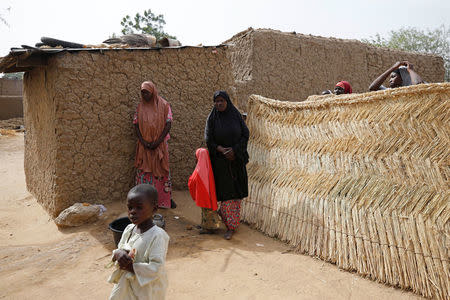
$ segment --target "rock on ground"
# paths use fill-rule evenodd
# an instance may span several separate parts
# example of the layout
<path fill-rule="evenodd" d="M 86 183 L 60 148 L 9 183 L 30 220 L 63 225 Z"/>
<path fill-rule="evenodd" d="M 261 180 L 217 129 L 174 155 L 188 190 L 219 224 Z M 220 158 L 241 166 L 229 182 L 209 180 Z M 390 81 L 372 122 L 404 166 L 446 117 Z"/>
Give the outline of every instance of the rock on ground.
<path fill-rule="evenodd" d="M 76 203 L 64 210 L 63 210 L 55 220 L 55 223 L 59 226 L 69 226 L 67 227 L 77 226 L 96 221 L 101 214 L 102 213 L 102 209 L 100 205 L 92 205 L 88 203 Z"/>

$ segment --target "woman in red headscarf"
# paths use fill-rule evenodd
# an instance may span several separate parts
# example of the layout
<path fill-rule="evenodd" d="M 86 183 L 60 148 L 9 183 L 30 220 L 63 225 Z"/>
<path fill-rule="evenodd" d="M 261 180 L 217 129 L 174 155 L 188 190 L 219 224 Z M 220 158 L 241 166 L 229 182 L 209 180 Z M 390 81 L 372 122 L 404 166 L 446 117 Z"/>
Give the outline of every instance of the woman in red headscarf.
<path fill-rule="evenodd" d="M 196 203 L 196 205 L 202 208 L 201 230 L 200 233 L 214 233 L 220 226 L 220 222 L 217 211 L 218 207 L 217 202 L 215 185 L 213 172 L 208 150 L 204 148 L 200 148 L 196 150 L 197 165 L 189 179 L 188 184 L 189 190 L 192 198 Z"/>
<path fill-rule="evenodd" d="M 157 189 L 158 195 L 158 206 L 163 208 L 176 207 L 175 203 L 171 199 L 171 185 L 169 167 L 168 141 L 170 137 L 169 133 L 172 121 L 172 112 L 169 103 L 159 95 L 155 85 L 150 81 L 142 82 L 141 89 L 141 100 L 137 108 L 133 121 L 138 139 L 136 148 L 135 165 L 137 171 L 136 180 L 136 184 L 152 184 Z"/>
<path fill-rule="evenodd" d="M 350 94 L 352 93 L 352 89 L 350 83 L 346 81 L 341 81 L 337 83 L 334 89 L 334 93 L 337 95 L 344 94 Z"/>

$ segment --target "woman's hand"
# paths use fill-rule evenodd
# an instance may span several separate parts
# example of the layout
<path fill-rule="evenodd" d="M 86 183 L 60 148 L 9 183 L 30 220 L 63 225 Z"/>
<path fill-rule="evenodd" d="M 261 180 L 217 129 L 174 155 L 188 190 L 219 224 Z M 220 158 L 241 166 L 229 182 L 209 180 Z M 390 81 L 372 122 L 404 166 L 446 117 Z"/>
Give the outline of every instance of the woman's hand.
<path fill-rule="evenodd" d="M 151 142 L 148 142 L 143 139 L 140 141 L 141 143 L 144 147 L 144 148 L 149 149 Z"/>
<path fill-rule="evenodd" d="M 402 66 L 407 66 L 409 63 L 406 61 L 398 61 L 390 68 L 393 70 L 395 70 Z"/>
<path fill-rule="evenodd" d="M 160 142 L 156 141 L 157 142 L 145 142 L 144 145 L 145 148 L 150 150 L 154 150 L 159 146 Z"/>
<path fill-rule="evenodd" d="M 407 69 L 410 70 L 414 70 L 414 66 L 410 63 L 407 61 L 405 61 Z"/>
<path fill-rule="evenodd" d="M 220 146 L 217 146 L 216 150 L 224 155 L 228 160 L 233 161 L 235 158 L 234 152 L 232 148 L 230 147 L 225 148 L 225 147 L 218 145 Z"/>
<path fill-rule="evenodd" d="M 217 151 L 223 154 L 225 152 L 225 148 L 219 145 L 218 145 L 216 149 Z"/>
<path fill-rule="evenodd" d="M 231 147 L 229 148 L 224 148 L 227 150 L 223 153 L 226 158 L 230 161 L 236 160 L 235 159 L 235 157 L 233 149 Z"/>
<path fill-rule="evenodd" d="M 163 130 L 163 131 L 159 137 L 153 142 L 148 142 L 146 148 L 150 150 L 154 150 L 162 143 L 163 143 L 171 128 L 171 121 L 167 121 Z"/>
<path fill-rule="evenodd" d="M 159 143 L 157 142 L 149 142 L 148 144 L 148 148 L 151 150 L 155 150 L 159 145 Z"/>

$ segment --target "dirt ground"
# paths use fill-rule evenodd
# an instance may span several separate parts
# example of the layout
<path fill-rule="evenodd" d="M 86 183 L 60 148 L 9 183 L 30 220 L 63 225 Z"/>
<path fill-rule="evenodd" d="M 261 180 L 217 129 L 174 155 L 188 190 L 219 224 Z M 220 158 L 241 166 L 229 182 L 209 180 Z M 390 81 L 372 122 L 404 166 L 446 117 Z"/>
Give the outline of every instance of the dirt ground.
<path fill-rule="evenodd" d="M 231 241 L 225 241 L 221 235 L 207 236 L 198 234 L 196 230 L 188 230 L 189 225 L 195 225 L 199 220 L 199 212 L 186 191 L 175 191 L 174 199 L 178 204 L 178 209 L 161 211 L 167 221 L 166 229 L 171 238 L 166 266 L 169 277 L 168 299 L 397 299 L 421 299 L 413 294 L 379 284 L 339 269 L 335 266 L 307 256 L 292 253 L 287 245 L 265 236 L 261 233 L 243 225 Z M 106 299 L 112 287 L 106 280 L 112 269 L 104 269 L 110 258 L 110 253 L 114 248 L 112 236 L 106 225 L 125 212 L 124 202 L 107 205 L 108 210 L 102 219 L 92 224 L 73 229 L 59 230 L 45 211 L 26 190 L 23 166 L 23 133 L 15 136 L 0 136 L 0 237 L 2 242 L 0 248 L 0 299 Z M 82 199 L 86 202 L 93 202 L 88 199 Z"/>
<path fill-rule="evenodd" d="M 19 128 L 22 125 L 24 125 L 24 121 L 23 118 L 19 117 L 21 118 L 15 118 L 4 120 L 0 120 L 0 129 L 11 129 L 11 130 Z"/>

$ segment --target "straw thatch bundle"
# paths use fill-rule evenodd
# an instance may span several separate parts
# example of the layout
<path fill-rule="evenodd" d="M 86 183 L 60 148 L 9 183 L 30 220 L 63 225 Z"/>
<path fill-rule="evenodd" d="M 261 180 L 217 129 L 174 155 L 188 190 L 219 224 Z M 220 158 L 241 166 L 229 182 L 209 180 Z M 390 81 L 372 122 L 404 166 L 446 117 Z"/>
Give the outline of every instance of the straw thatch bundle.
<path fill-rule="evenodd" d="M 243 203 L 242 218 L 268 234 L 295 245 L 299 251 L 331 262 L 346 270 L 355 271 L 374 280 L 413 291 L 426 297 L 449 298 L 450 292 L 449 250 L 450 242 L 450 192 L 449 188 L 450 170 L 450 115 L 449 111 L 450 83 L 414 86 L 363 94 L 343 95 L 314 101 L 296 102 L 283 102 L 252 95 L 249 100 L 248 124 L 251 132 L 249 147 L 251 161 L 248 167 L 250 193 Z"/>

